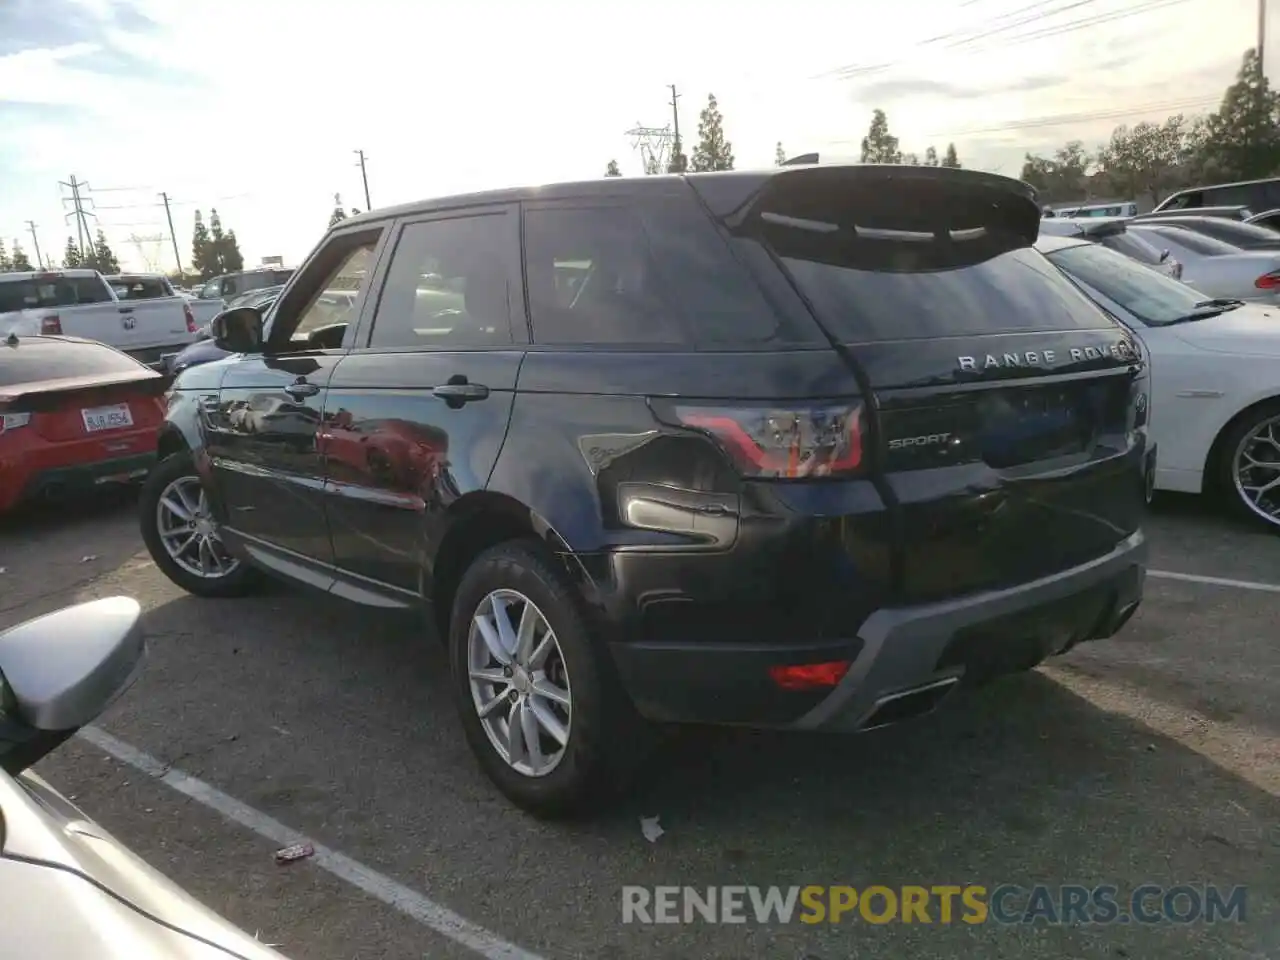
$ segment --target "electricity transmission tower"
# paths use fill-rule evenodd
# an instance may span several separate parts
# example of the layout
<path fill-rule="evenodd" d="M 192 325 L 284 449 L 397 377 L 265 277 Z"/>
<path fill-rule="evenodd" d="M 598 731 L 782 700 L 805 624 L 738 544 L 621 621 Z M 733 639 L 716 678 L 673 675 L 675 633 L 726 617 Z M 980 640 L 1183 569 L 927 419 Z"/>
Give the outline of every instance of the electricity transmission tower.
<path fill-rule="evenodd" d="M 645 174 L 666 173 L 675 137 L 669 124 L 660 128 L 646 126 L 639 123 L 625 133 L 632 138 L 632 146 L 640 153 Z"/>
<path fill-rule="evenodd" d="M 161 247 L 169 237 L 165 233 L 146 235 L 139 235 L 135 233 L 131 233 L 128 239 L 138 252 L 139 257 L 145 265 L 147 271 L 152 273 L 163 272 L 162 265 Z"/>

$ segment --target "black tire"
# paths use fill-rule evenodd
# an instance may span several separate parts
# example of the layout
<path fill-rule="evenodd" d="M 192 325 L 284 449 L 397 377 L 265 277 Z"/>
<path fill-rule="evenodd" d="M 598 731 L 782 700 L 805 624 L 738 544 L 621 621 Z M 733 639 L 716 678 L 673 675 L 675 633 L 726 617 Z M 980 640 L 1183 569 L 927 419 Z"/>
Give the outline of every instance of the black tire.
<path fill-rule="evenodd" d="M 227 576 L 216 578 L 198 577 L 185 570 L 172 559 L 164 547 L 158 530 L 157 509 L 161 495 L 172 482 L 186 476 L 199 477 L 190 455 L 185 451 L 167 456 L 150 472 L 142 487 L 139 499 L 139 519 L 142 538 L 154 562 L 172 582 L 187 592 L 200 597 L 217 598 L 241 596 L 249 592 L 257 582 L 256 572 L 244 560 Z"/>
<path fill-rule="evenodd" d="M 1222 436 L 1213 478 L 1220 494 L 1225 500 L 1228 507 L 1236 516 L 1274 532 L 1280 532 L 1280 518 L 1269 520 L 1252 507 L 1236 487 L 1234 465 L 1237 450 L 1246 436 L 1260 423 L 1280 416 L 1280 401 L 1270 401 L 1259 405 L 1240 417 Z"/>
<path fill-rule="evenodd" d="M 479 554 L 464 574 L 454 599 L 448 640 L 452 686 L 466 738 L 482 769 L 504 795 L 516 805 L 538 817 L 552 819 L 582 816 L 602 810 L 627 782 L 647 754 L 651 730 L 637 714 L 621 686 L 600 640 L 594 637 L 574 586 L 540 545 L 531 541 L 510 541 Z M 530 776 L 513 769 L 490 743 L 471 694 L 467 650 L 471 621 L 480 604 L 493 590 L 516 590 L 535 604 L 556 634 L 571 690 L 572 701 L 568 741 L 558 765 L 544 776 Z"/>

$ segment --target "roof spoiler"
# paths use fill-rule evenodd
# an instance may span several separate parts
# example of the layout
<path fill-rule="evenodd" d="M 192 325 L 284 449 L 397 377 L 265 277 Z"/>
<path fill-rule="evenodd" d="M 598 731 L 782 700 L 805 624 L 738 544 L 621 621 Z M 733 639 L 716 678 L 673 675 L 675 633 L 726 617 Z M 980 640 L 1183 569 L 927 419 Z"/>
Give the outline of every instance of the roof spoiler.
<path fill-rule="evenodd" d="M 689 179 L 710 211 L 731 230 L 742 229 L 766 213 L 772 222 L 786 222 L 795 227 L 874 239 L 910 241 L 975 236 L 977 231 L 1015 236 L 1024 246 L 1032 246 L 1039 235 L 1041 212 L 1033 187 L 1012 178 L 973 170 L 912 165 L 855 164 L 803 165 L 796 163 L 763 174 Z"/>
<path fill-rule="evenodd" d="M 814 152 L 803 154 L 796 157 L 785 160 L 779 166 L 815 165 L 819 163 L 819 153 Z"/>

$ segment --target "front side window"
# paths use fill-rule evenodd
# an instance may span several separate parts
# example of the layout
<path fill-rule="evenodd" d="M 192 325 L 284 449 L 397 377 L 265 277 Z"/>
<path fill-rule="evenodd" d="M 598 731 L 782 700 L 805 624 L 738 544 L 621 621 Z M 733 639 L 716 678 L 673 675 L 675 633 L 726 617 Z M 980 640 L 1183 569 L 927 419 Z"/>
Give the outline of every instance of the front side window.
<path fill-rule="evenodd" d="M 1093 288 L 1131 313 L 1147 326 L 1159 326 L 1181 321 L 1194 314 L 1203 303 L 1201 295 L 1191 288 L 1144 266 L 1122 255 L 1095 244 L 1081 244 L 1050 253 L 1047 258 L 1066 273 Z"/>
<path fill-rule="evenodd" d="M 306 273 L 290 292 L 289 301 L 273 313 L 269 339 L 274 351 L 305 349 L 338 348 L 357 318 L 373 265 L 373 256 L 380 236 L 379 232 L 337 239 L 329 243 L 308 266 Z M 294 313 L 295 304 L 301 305 Z"/>
<path fill-rule="evenodd" d="M 515 241 L 514 229 L 506 213 L 494 213 L 411 223 L 404 227 L 387 272 L 386 279 L 374 317 L 370 347 L 388 349 L 411 348 L 432 349 L 504 345 L 512 342 L 510 314 Z"/>

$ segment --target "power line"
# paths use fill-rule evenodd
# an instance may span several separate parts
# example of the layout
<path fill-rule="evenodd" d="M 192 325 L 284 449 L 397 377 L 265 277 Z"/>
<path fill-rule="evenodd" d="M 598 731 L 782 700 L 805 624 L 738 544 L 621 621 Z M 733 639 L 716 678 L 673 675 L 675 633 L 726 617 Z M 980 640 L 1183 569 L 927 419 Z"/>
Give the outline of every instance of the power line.
<path fill-rule="evenodd" d="M 1101 111 L 1054 115 L 1011 122 L 997 126 L 929 133 L 929 137 L 952 136 L 964 136 L 985 133 L 1017 131 L 1104 120 L 1112 120 L 1165 110 L 1173 112 L 1210 105 L 1219 102 L 1219 96 L 1213 96 L 1170 101 L 1160 104 L 1151 104 L 1129 108 L 1117 108 Z"/>

